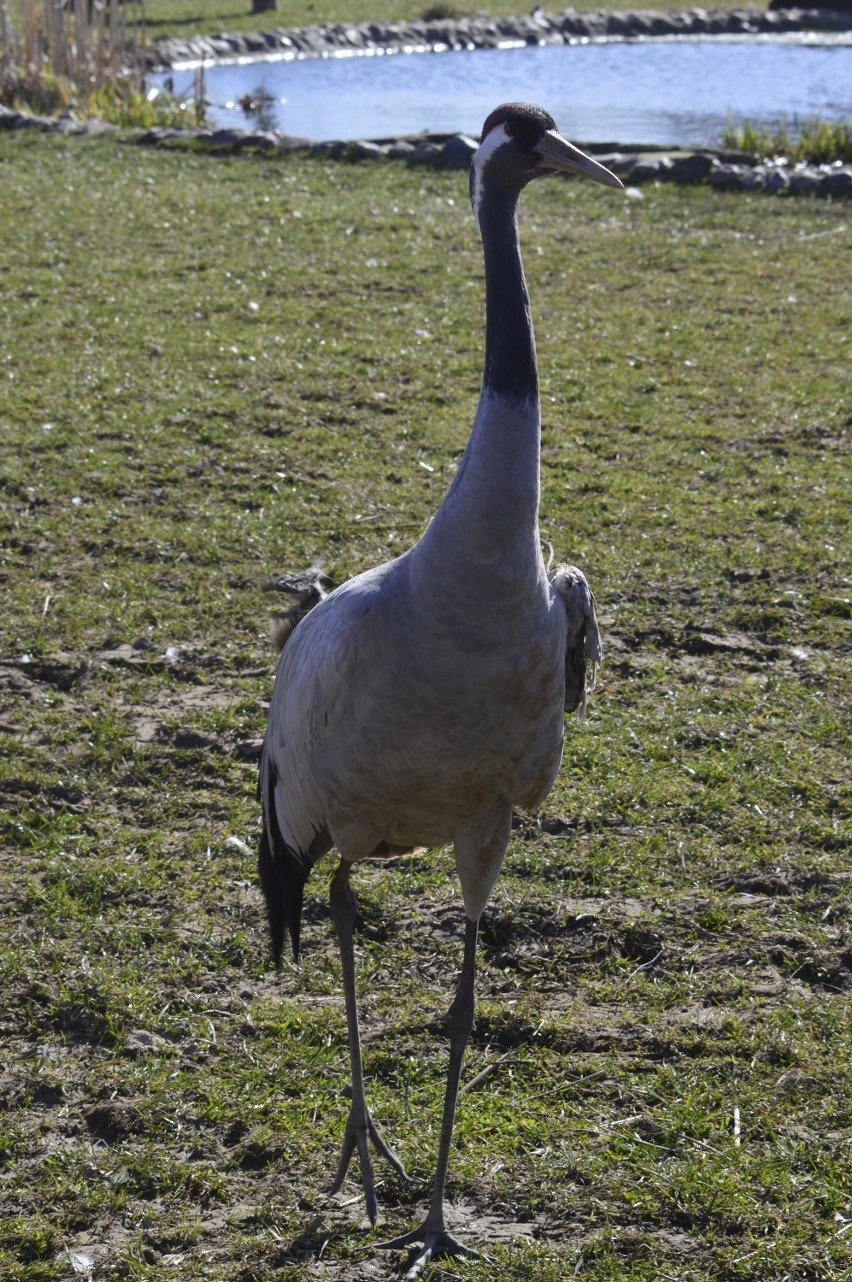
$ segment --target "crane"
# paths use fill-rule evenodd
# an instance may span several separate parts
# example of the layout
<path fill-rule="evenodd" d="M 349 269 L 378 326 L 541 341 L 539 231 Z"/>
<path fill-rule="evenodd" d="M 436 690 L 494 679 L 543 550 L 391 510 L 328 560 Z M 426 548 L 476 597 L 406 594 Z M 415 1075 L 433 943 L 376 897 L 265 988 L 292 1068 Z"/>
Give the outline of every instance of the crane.
<path fill-rule="evenodd" d="M 547 571 L 539 537 L 540 410 L 534 337 L 519 244 L 517 209 L 520 193 L 532 179 L 563 171 L 620 189 L 618 177 L 561 137 L 550 114 L 527 104 L 503 104 L 488 115 L 470 169 L 470 199 L 483 244 L 485 271 L 485 356 L 480 398 L 466 450 L 446 496 L 419 541 L 406 553 L 347 581 L 328 594 L 319 583 L 293 627 L 285 626 L 261 759 L 258 791 L 264 811 L 258 866 L 275 958 L 280 960 L 286 934 L 298 960 L 304 886 L 314 864 L 334 846 L 340 858 L 330 889 L 330 910 L 340 948 L 352 1083 L 351 1105 L 332 1191 L 340 1190 L 354 1153 L 358 1153 L 368 1218 L 375 1225 L 378 1212 L 371 1147 L 405 1177 L 403 1165 L 380 1133 L 366 1104 L 356 1001 L 353 932 L 356 904 L 351 882 L 352 866 L 365 857 L 387 858 L 453 843 L 465 917 L 463 964 L 448 1018 L 450 1053 L 435 1180 L 424 1223 L 381 1246 L 421 1248 L 408 1275 L 415 1278 L 431 1257 L 468 1250 L 445 1228 L 445 1186 L 463 1055 L 473 1024 L 478 922 L 498 876 L 509 838 L 513 807 L 534 809 L 544 801 L 561 761 L 565 711 L 584 704 L 588 669 L 602 657 L 593 598 L 582 572 L 568 565 Z"/>

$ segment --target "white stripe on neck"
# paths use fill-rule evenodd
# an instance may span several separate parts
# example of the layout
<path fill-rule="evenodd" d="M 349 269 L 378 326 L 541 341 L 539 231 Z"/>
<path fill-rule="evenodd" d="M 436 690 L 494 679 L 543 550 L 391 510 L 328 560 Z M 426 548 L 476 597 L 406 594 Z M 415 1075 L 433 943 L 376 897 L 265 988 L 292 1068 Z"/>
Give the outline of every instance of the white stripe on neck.
<path fill-rule="evenodd" d="M 509 136 L 503 124 L 499 124 L 490 130 L 479 146 L 473 158 L 473 174 L 472 205 L 474 216 L 479 227 L 480 210 L 484 192 L 484 180 L 487 167 L 495 152 L 502 146 L 509 142 Z"/>

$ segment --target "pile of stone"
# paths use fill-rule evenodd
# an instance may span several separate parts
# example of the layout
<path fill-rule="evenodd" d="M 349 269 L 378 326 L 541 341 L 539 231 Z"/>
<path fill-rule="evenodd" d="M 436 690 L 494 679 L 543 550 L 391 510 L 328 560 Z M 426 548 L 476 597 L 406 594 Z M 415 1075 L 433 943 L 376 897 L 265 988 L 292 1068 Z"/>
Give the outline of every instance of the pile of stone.
<path fill-rule="evenodd" d="M 621 12 L 564 10 L 550 14 L 537 7 L 531 15 L 494 19 L 487 16 L 402 23 L 328 24 L 258 33 L 166 39 L 155 42 L 147 51 L 150 67 L 162 69 L 180 64 L 275 56 L 305 57 L 395 51 L 499 48 L 516 45 L 566 44 L 597 39 L 636 39 L 675 36 L 753 35 L 799 31 L 844 32 L 850 29 L 850 13 L 834 8 L 737 9 L 703 8 L 670 11 L 634 10 Z"/>
<path fill-rule="evenodd" d="M 784 156 L 760 160 L 748 153 L 724 151 L 673 151 L 668 149 L 613 151 L 582 143 L 583 149 L 592 154 L 620 177 L 627 187 L 656 182 L 687 184 L 706 182 L 718 188 L 838 197 L 852 197 L 852 166 L 835 163 L 828 165 L 791 165 Z M 432 135 L 381 141 L 331 142 L 305 145 L 310 154 L 353 160 L 382 157 L 439 168 L 467 169 L 477 144 L 471 137 L 460 135 Z M 258 136 L 241 130 L 219 132 L 220 146 L 227 137 L 233 147 L 251 147 Z M 264 135 L 261 146 L 268 148 L 279 145 L 275 135 Z M 290 139 L 288 144 L 299 146 L 298 141 Z"/>
<path fill-rule="evenodd" d="M 828 165 L 790 165 L 784 156 L 760 160 L 747 153 L 704 150 L 694 152 L 662 150 L 623 152 L 609 152 L 588 144 L 581 145 L 632 187 L 655 182 L 690 184 L 705 182 L 718 188 L 839 198 L 852 198 L 852 166 L 835 163 Z M 218 150 L 302 151 L 309 155 L 353 162 L 374 158 L 405 160 L 408 164 L 447 169 L 467 169 L 477 144 L 469 135 L 431 135 L 375 141 L 368 140 L 314 143 L 269 132 L 225 129 L 215 131 L 152 129 L 136 137 L 138 142 L 149 145 L 188 142 Z"/>
<path fill-rule="evenodd" d="M 612 155 L 602 161 L 629 185 L 665 181 L 687 184 L 705 182 L 719 189 L 755 191 L 827 197 L 852 197 L 852 166 L 837 163 L 818 165 L 799 163 L 793 165 L 783 156 L 760 159 L 747 153 L 699 151 L 690 153 L 639 154 L 634 156 Z"/>

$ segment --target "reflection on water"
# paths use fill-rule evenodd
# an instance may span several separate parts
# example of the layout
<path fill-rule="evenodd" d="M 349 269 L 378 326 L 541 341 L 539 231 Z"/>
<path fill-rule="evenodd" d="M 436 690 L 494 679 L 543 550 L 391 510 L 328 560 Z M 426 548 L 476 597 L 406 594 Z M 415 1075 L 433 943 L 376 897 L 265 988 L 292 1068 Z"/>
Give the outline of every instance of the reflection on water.
<path fill-rule="evenodd" d="M 422 131 L 465 131 L 477 134 L 488 111 L 500 100 L 540 101 L 554 114 L 563 133 L 589 142 L 658 143 L 681 145 L 712 145 L 730 120 L 770 125 L 816 115 L 832 120 L 852 116 L 852 48 L 845 44 L 793 43 L 787 40 L 733 41 L 720 38 L 594 43 L 496 50 L 257 61 L 209 67 L 205 75 L 210 121 L 217 126 L 269 127 L 312 140 L 379 138 Z M 192 70 L 169 72 L 178 93 L 191 93 Z M 245 116 L 239 101 L 264 103 L 262 113 Z"/>
<path fill-rule="evenodd" d="M 256 131 L 275 131 L 279 126 L 279 101 L 262 82 L 252 90 L 241 96 L 236 104 L 245 118 L 253 122 Z"/>

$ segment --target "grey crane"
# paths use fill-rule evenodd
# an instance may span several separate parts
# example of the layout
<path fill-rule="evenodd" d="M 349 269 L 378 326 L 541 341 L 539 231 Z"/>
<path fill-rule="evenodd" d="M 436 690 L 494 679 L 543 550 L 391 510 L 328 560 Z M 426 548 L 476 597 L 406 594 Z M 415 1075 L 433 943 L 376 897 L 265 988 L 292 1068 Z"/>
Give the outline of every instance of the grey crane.
<path fill-rule="evenodd" d="M 385 858 L 453 843 L 465 914 L 463 965 L 448 1019 L 450 1055 L 435 1181 L 423 1224 L 381 1246 L 422 1248 L 408 1273 L 413 1278 L 432 1256 L 466 1251 L 444 1225 L 445 1185 L 463 1054 L 473 1025 L 477 924 L 501 869 L 514 807 L 534 809 L 544 800 L 560 768 L 565 711 L 584 702 L 587 664 L 601 659 L 593 598 L 581 571 L 565 566 L 547 573 L 539 537 L 540 413 L 536 357 L 529 302 L 520 254 L 517 215 L 519 194 L 531 180 L 556 171 L 580 175 L 619 189 L 619 178 L 558 135 L 552 116 L 537 107 L 507 103 L 489 114 L 470 168 L 470 197 L 484 248 L 486 308 L 485 354 L 481 393 L 468 444 L 448 493 L 420 540 L 405 555 L 360 574 L 327 595 L 320 584 L 293 630 L 285 629 L 262 755 L 258 790 L 265 818 L 258 861 L 275 956 L 279 960 L 287 932 L 297 959 L 305 881 L 317 860 L 335 846 L 341 860 L 331 882 L 330 908 L 340 947 L 352 1080 L 351 1105 L 332 1191 L 339 1190 L 357 1150 L 369 1219 L 375 1224 L 377 1208 L 371 1146 L 404 1177 L 403 1165 L 381 1136 L 365 1101 L 355 988 L 353 864 L 366 857 Z"/>

